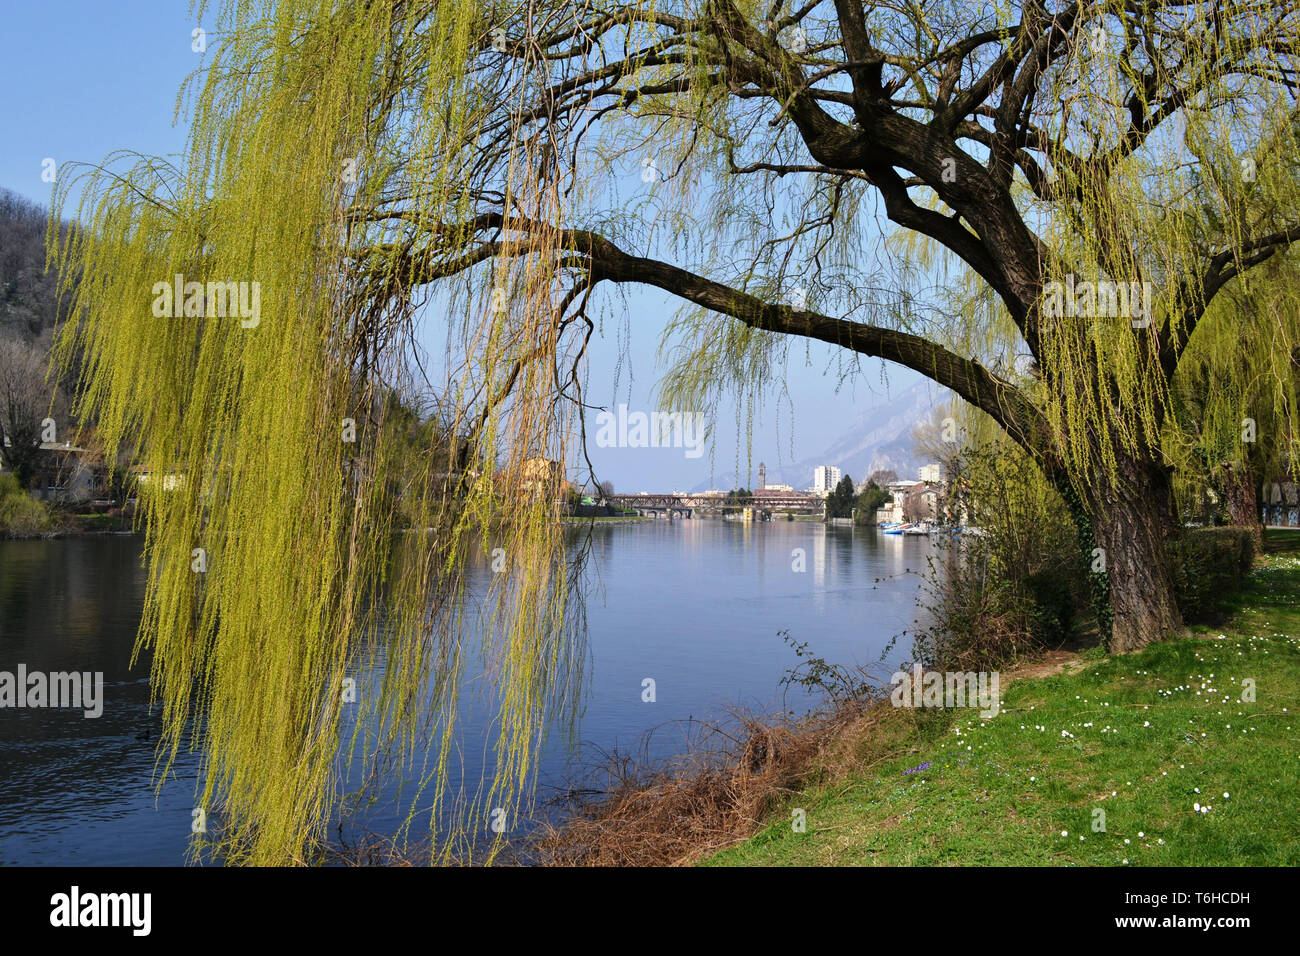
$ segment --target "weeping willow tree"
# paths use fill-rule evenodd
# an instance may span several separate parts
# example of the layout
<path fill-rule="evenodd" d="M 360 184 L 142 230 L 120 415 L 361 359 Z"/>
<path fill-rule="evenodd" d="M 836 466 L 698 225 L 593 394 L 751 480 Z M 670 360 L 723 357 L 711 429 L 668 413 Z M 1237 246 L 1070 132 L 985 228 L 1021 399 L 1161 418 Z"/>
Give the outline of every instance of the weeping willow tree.
<path fill-rule="evenodd" d="M 1300 286 L 1300 262 L 1294 248 L 1265 262 L 1245 280 L 1229 285 L 1210 307 L 1206 331 L 1191 340 L 1175 375 L 1171 396 L 1173 411 L 1166 431 L 1165 452 L 1176 465 L 1176 488 L 1186 504 L 1212 491 L 1224 505 L 1230 523 L 1251 529 L 1258 548 L 1262 546 L 1261 491 L 1266 479 L 1296 474 L 1300 463 L 1300 424 L 1296 421 L 1300 363 L 1295 334 L 1298 319 L 1293 291 Z M 1197 189 L 1180 214 L 1199 217 L 1205 231 L 1219 231 L 1223 220 L 1220 204 L 1200 197 L 1217 195 L 1214 190 Z M 1285 139 L 1275 145 L 1283 150 L 1290 144 Z M 1213 172 L 1223 164 L 1211 164 L 1206 167 Z"/>
<path fill-rule="evenodd" d="M 512 814 L 548 715 L 565 700 L 572 642 L 564 626 L 570 568 L 563 562 L 552 461 L 564 461 L 572 421 L 559 368 L 571 359 L 548 265 L 509 238 L 491 275 L 429 303 L 431 271 L 455 269 L 422 247 L 483 197 L 474 179 L 476 136 L 490 142 L 498 91 L 474 88 L 468 73 L 484 24 L 470 6 L 290 3 L 274 6 L 235 3 L 223 10 L 224 40 L 197 84 L 189 151 L 181 163 L 118 155 L 86 175 L 71 242 L 49 234 L 64 276 L 77 275 L 62 349 L 88 353 L 81 409 L 96 420 L 111 451 L 131 443 L 152 480 L 141 492 L 149 578 L 138 646 L 153 652 L 153 684 L 163 712 L 163 772 L 193 726 L 205 760 L 198 807 L 212 813 L 217 847 L 231 863 L 306 862 L 336 804 L 344 726 L 367 754 L 416 753 L 415 731 L 434 713 L 441 744 L 430 777 L 441 784 L 453 755 L 459 683 L 482 668 L 500 705 L 495 773 L 469 815 Z M 409 412 L 392 396 L 411 387 L 414 318 L 437 307 L 457 320 L 442 322 L 448 358 L 440 387 L 441 427 L 414 444 Z M 558 213 L 562 183 L 534 174 L 544 146 L 524 143 L 491 177 L 505 206 L 537 220 Z M 466 562 L 486 553 L 503 556 L 483 605 L 463 600 Z M 374 687 L 358 688 L 360 664 L 383 658 Z M 433 817 L 446 792 L 437 786 Z"/>
<path fill-rule="evenodd" d="M 1265 503 L 1267 482 L 1296 477 L 1300 462 L 1300 423 L 1297 419 L 1297 389 L 1300 384 L 1300 355 L 1289 332 L 1295 325 L 1295 315 L 1277 311 L 1276 291 L 1297 284 L 1295 253 L 1261 266 L 1259 282 L 1235 290 L 1216 303 L 1216 309 L 1230 313 L 1221 323 L 1227 341 L 1209 335 L 1194 342 L 1180 368 L 1173 387 L 1171 417 L 1164 446 L 1170 459 L 1176 463 L 1175 484 L 1185 513 L 1192 512 L 1194 502 L 1211 493 L 1224 509 L 1229 523 L 1250 529 L 1258 549 L 1262 547 L 1261 505 Z M 1293 310 L 1295 306 L 1283 296 L 1282 309 Z"/>
<path fill-rule="evenodd" d="M 149 496 L 145 521 L 150 578 L 140 646 L 151 647 L 172 755 L 187 721 L 203 718 L 204 799 L 224 808 L 223 844 L 237 861 L 299 861 L 331 811 L 343 681 L 359 655 L 383 642 L 388 666 L 372 705 L 391 741 L 407 740 L 428 689 L 450 735 L 458 668 L 482 660 L 500 693 L 498 763 L 483 808 L 511 801 L 528 776 L 545 718 L 563 696 L 569 584 L 546 461 L 566 461 L 581 448 L 587 343 L 627 287 L 650 285 L 682 301 L 665 346 L 673 361 L 661 397 L 670 410 L 716 413 L 725 400 L 747 409 L 779 386 L 801 340 L 838 345 L 845 377 L 873 358 L 914 368 L 989 415 L 1073 503 L 1077 519 L 1106 554 L 1115 651 L 1135 649 L 1180 629 L 1162 541 L 1175 527 L 1169 464 L 1159 445 L 1172 379 L 1217 295 L 1300 236 L 1290 135 L 1300 14 L 1289 1 L 1110 0 L 989 4 L 683 0 L 613 5 L 546 0 L 485 5 L 454 0 L 225 0 L 209 65 L 195 80 L 189 150 L 177 163 L 123 156 L 89 173 L 69 241 L 50 236 L 66 275 L 79 275 L 65 347 L 88 355 L 82 402 L 110 444 L 138 443 L 151 474 L 180 476 L 178 489 Z M 419 340 L 440 335 L 446 446 L 411 452 L 381 399 L 417 362 Z M 471 651 L 466 603 L 451 599 L 472 556 L 491 546 L 509 558 L 490 595 L 486 646 Z M 1243 159 L 1204 179 L 1224 211 L 1213 235 L 1167 214 L 1192 168 L 1229 154 Z M 976 276 L 988 302 L 956 313 L 942 307 L 944 289 Z M 907 254 L 911 237 L 943 251 L 927 262 Z"/>

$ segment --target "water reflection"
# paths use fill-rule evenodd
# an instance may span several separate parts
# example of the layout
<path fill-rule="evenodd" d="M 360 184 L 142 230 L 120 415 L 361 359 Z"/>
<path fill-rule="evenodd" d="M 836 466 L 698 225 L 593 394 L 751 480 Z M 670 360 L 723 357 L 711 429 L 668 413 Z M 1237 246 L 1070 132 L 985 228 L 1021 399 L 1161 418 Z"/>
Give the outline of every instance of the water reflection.
<path fill-rule="evenodd" d="M 590 530 L 590 567 L 584 582 L 587 630 L 584 687 L 572 740 L 553 732 L 540 757 L 538 780 L 543 797 L 580 779 L 602 754 L 635 751 L 654 727 L 645 752 L 658 758 L 679 751 L 690 736 L 691 719 L 713 717 L 738 704 L 760 710 L 808 705 L 801 688 L 782 695 L 781 676 L 797 663 L 781 630 L 831 663 L 876 665 L 889 640 L 913 625 L 918 577 L 930 550 L 929 540 L 805 522 L 740 523 L 697 520 L 596 523 Z M 152 784 L 157 727 L 148 710 L 148 658 L 129 666 L 145 583 L 138 538 L 113 536 L 39 541 L 0 541 L 0 669 L 103 671 L 105 714 L 95 721 L 74 710 L 0 710 L 0 863 L 175 865 L 185 860 L 198 759 L 183 750 L 157 801 Z M 473 794 L 490 760 L 495 702 L 470 670 L 470 691 L 460 701 L 453 785 Z M 400 794 L 391 779 L 357 822 L 375 834 L 394 833 L 404 818 L 411 787 Z M 909 648 L 902 641 L 876 670 L 887 673 Z M 484 587 L 491 570 L 486 564 L 471 575 L 471 588 Z M 655 680 L 655 702 L 641 699 L 644 679 Z M 427 817 L 412 824 L 412 836 L 428 825 Z"/>

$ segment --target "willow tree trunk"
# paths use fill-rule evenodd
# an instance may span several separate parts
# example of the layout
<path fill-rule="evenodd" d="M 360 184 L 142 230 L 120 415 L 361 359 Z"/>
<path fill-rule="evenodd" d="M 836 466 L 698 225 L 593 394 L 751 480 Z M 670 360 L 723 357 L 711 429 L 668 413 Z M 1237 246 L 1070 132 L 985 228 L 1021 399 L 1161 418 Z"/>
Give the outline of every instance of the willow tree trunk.
<path fill-rule="evenodd" d="M 1166 542 L 1179 531 L 1169 470 L 1153 461 L 1123 457 L 1119 462 L 1116 480 L 1090 494 L 1087 502 L 1095 541 L 1103 559 L 1112 615 L 1109 648 L 1112 653 L 1128 653 L 1183 632 L 1183 621 L 1176 601 L 1171 563 Z"/>
<path fill-rule="evenodd" d="M 1263 528 L 1260 516 L 1256 477 L 1249 463 L 1225 468 L 1223 483 L 1225 502 L 1230 524 L 1249 529 L 1253 536 L 1256 555 L 1262 553 L 1262 534 Z"/>

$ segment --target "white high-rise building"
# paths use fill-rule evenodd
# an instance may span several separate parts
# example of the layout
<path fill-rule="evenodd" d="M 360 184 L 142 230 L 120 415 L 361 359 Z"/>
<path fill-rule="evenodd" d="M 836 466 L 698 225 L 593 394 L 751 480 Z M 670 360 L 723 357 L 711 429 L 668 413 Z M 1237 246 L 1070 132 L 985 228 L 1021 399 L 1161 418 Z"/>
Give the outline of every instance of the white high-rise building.
<path fill-rule="evenodd" d="M 842 479 L 842 471 L 838 467 L 830 466 L 820 466 L 814 469 L 814 478 L 813 489 L 815 493 L 822 495 L 829 494 Z"/>
<path fill-rule="evenodd" d="M 937 483 L 941 481 L 941 465 L 937 463 L 920 466 L 919 473 L 919 477 L 920 481 L 930 483 Z"/>

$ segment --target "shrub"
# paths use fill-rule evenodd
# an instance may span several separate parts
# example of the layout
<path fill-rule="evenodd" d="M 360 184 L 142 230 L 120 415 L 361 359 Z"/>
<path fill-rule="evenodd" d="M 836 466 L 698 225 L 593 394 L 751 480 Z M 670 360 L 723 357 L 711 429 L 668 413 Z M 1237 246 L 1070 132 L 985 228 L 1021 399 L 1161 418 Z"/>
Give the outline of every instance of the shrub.
<path fill-rule="evenodd" d="M 21 536 L 40 534 L 50 528 L 50 516 L 48 510 L 44 504 L 30 497 L 23 489 L 15 476 L 11 474 L 2 474 L 0 478 L 0 535 Z"/>
<path fill-rule="evenodd" d="M 928 613 L 920 622 L 915 637 L 915 655 L 926 667 L 972 670 L 997 668 L 1047 644 L 1063 642 L 1071 637 L 1079 611 L 1087 606 L 1083 555 L 1065 503 L 1026 456 L 999 440 L 966 450 L 955 460 L 954 484 L 962 489 L 962 500 L 956 502 L 983 534 L 942 541 L 931 561 L 920 603 Z"/>
<path fill-rule="evenodd" d="M 1185 623 L 1214 623 L 1223 618 L 1223 601 L 1241 588 L 1251 568 L 1255 555 L 1253 536 L 1249 528 L 1231 526 L 1185 530 L 1181 536 L 1168 542 L 1177 601 Z"/>
<path fill-rule="evenodd" d="M 978 670 L 995 668 L 1018 657 L 1034 643 L 1030 623 L 1031 606 L 1024 591 L 997 568 L 996 545 L 985 538 L 941 540 L 939 551 L 930 558 L 930 568 L 923 585 L 921 603 L 928 613 L 918 624 L 913 641 L 914 660 L 929 668 L 944 670 Z"/>

